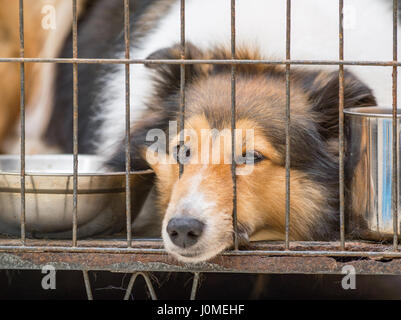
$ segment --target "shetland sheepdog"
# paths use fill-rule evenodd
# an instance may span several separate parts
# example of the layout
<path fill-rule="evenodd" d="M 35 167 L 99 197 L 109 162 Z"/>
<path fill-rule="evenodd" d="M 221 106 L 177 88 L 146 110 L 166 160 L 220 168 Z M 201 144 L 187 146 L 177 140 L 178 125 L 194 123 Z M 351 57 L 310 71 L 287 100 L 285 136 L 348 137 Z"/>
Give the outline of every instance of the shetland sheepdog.
<path fill-rule="evenodd" d="M 206 261 L 233 245 L 233 183 L 231 173 L 232 164 L 222 160 L 233 156 L 244 160 L 236 162 L 238 234 L 242 242 L 253 240 L 281 240 L 285 238 L 286 178 L 285 163 L 286 143 L 286 80 L 285 65 L 246 64 L 236 65 L 236 130 L 251 131 L 251 140 L 240 134 L 231 147 L 231 66 L 224 64 L 190 64 L 185 66 L 185 132 L 171 131 L 171 124 L 178 124 L 181 118 L 180 65 L 150 63 L 155 59 L 180 59 L 180 0 L 131 0 L 131 58 L 149 59 L 149 63 L 130 65 L 131 148 L 132 170 L 152 168 L 156 176 L 151 194 L 152 204 L 143 215 L 162 221 L 158 234 L 162 235 L 166 250 L 182 262 Z M 338 66 L 292 66 L 290 75 L 291 215 L 290 238 L 294 240 L 332 240 L 338 236 L 338 155 L 339 77 Z M 110 159 L 104 164 L 115 170 L 125 170 L 125 65 L 79 64 L 79 153 L 99 154 Z M 286 1 L 236 0 L 236 59 L 285 59 L 286 39 Z M 344 54 L 346 60 L 392 60 L 392 1 L 374 0 L 347 1 L 344 10 Z M 339 44 L 339 1 L 292 0 L 291 21 L 291 59 L 338 60 Z M 230 59 L 230 0 L 187 0 L 185 9 L 186 59 Z M 123 1 L 98 0 L 92 4 L 79 23 L 79 58 L 124 58 Z M 345 107 L 391 105 L 391 67 L 376 67 L 346 66 L 344 75 L 345 93 Z M 55 96 L 53 110 L 45 136 L 46 143 L 65 152 L 72 152 L 72 67 L 61 63 L 57 68 Z M 70 35 L 61 53 L 61 57 L 71 57 L 72 40 Z M 218 161 L 200 161 L 202 155 L 216 152 Z M 153 147 L 165 134 L 165 149 Z M 204 130 L 213 132 L 201 140 Z M 183 172 L 179 174 L 179 162 L 184 163 Z"/>

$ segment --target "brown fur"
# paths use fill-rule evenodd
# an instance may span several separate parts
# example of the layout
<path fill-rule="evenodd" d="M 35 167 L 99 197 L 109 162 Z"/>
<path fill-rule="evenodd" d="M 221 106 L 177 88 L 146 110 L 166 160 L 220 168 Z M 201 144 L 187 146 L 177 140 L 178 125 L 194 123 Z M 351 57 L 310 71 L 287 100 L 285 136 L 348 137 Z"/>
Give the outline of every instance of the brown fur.
<path fill-rule="evenodd" d="M 63 42 L 71 27 L 72 16 L 67 9 L 71 7 L 71 0 L 24 0 L 24 35 L 25 57 L 34 57 L 55 58 Z M 20 76 L 18 63 L 0 63 L 0 95 L 2 99 L 0 107 L 0 152 L 16 152 L 14 145 L 18 143 L 18 132 L 13 131 L 19 116 L 20 107 L 19 103 L 20 91 Z M 27 113 L 32 112 L 34 108 L 42 107 L 51 96 L 53 77 L 53 65 L 40 63 L 36 64 L 28 63 L 25 66 L 25 96 Z M 19 1 L 0 0 L 0 58 L 14 58 L 20 56 L 19 32 Z M 57 27 L 55 31 L 43 29 L 41 25 L 43 16 L 41 12 L 44 5 L 54 5 L 56 9 Z M 78 0 L 78 6 L 79 14 L 83 11 L 86 0 Z M 44 117 L 42 122 L 46 122 Z M 7 141 L 4 147 L 6 137 Z M 1 150 L 2 144 L 4 150 Z"/>
<path fill-rule="evenodd" d="M 251 235 L 256 234 L 261 230 L 268 229 L 269 238 L 284 239 L 285 233 L 285 168 L 282 166 L 284 159 L 268 140 L 259 124 L 251 120 L 245 119 L 238 121 L 236 127 L 240 129 L 255 129 L 255 149 L 261 152 L 266 156 L 266 160 L 256 165 L 252 174 L 238 177 L 238 216 L 240 223 L 246 226 Z M 202 129 L 213 129 L 208 119 L 204 116 L 198 116 L 202 113 L 201 108 L 206 105 L 211 107 L 219 124 L 218 129 L 230 129 L 230 115 L 226 112 L 231 103 L 230 77 L 215 77 L 202 82 L 196 83 L 187 96 L 187 108 L 188 118 L 186 122 L 186 128 L 194 129 L 200 138 Z M 313 226 L 319 218 L 319 208 L 324 205 L 327 191 L 309 181 L 303 173 L 296 170 L 291 170 L 291 217 L 292 221 L 291 238 L 295 240 L 311 240 L 314 232 L 307 226 Z M 216 212 L 223 212 L 231 217 L 232 207 L 232 192 L 231 165 L 227 164 L 209 165 L 201 185 L 200 192 L 204 193 L 208 199 L 217 203 Z M 163 211 L 170 205 L 185 196 L 192 177 L 199 172 L 202 165 L 185 164 L 184 174 L 178 184 L 173 188 L 173 184 L 178 180 L 178 165 L 167 164 L 154 166 L 158 179 L 157 185 L 160 192 L 160 205 Z M 278 96 L 274 99 L 284 99 L 282 84 L 267 81 L 263 78 L 257 77 L 243 81 L 241 78 L 237 83 L 237 109 L 244 108 L 270 110 L 273 106 L 264 103 L 266 95 Z M 303 117 L 314 116 L 304 94 L 295 88 L 292 92 L 292 101 L 294 108 L 300 108 Z M 231 146 L 221 146 L 224 152 L 230 157 Z M 207 92 L 207 95 L 201 97 L 199 92 Z M 321 202 L 319 206 L 310 205 L 317 202 Z"/>
<path fill-rule="evenodd" d="M 145 138 L 148 131 L 154 128 L 162 129 L 168 134 L 168 121 L 179 121 L 180 65 L 147 65 L 154 70 L 156 85 L 155 94 L 143 121 L 135 125 L 132 130 L 134 168 L 143 169 L 150 165 L 156 173 L 159 209 L 164 218 L 162 233 L 167 250 L 181 260 L 190 262 L 206 260 L 232 245 L 232 231 L 233 187 L 230 164 L 199 164 L 195 161 L 200 146 L 191 146 L 191 156 L 180 179 L 178 173 L 178 164 L 154 164 L 147 153 L 149 143 Z M 296 240 L 324 240 L 335 239 L 338 234 L 338 72 L 318 71 L 294 67 L 291 70 L 291 136 L 290 238 Z M 270 240 L 285 239 L 285 206 L 286 202 L 285 167 L 286 80 L 284 67 L 258 64 L 236 66 L 236 128 L 254 129 L 254 149 L 263 155 L 263 160 L 255 163 L 251 174 L 237 176 L 237 198 L 239 233 L 241 239 Z M 198 134 L 203 129 L 217 129 L 228 138 L 226 143 L 220 144 L 221 156 L 231 157 L 231 65 L 186 65 L 185 73 L 186 83 L 185 128 L 195 130 Z M 172 217 L 192 216 L 208 225 L 210 232 L 192 248 L 184 249 L 173 246 L 166 233 L 166 225 Z M 376 105 L 370 89 L 346 70 L 345 75 L 345 106 L 350 107 Z M 186 49 L 186 59 L 230 59 L 230 52 L 221 48 L 203 52 L 188 42 Z M 179 45 L 157 51 L 148 59 L 180 59 L 181 53 Z M 236 56 L 240 59 L 262 59 L 256 49 L 239 48 Z M 170 144 L 168 158 L 174 158 L 173 147 L 179 145 L 179 136 L 167 138 Z M 123 166 L 123 158 L 119 152 L 109 163 L 113 166 Z M 245 152 L 236 145 L 236 157 Z M 252 165 L 237 164 L 237 171 Z"/>

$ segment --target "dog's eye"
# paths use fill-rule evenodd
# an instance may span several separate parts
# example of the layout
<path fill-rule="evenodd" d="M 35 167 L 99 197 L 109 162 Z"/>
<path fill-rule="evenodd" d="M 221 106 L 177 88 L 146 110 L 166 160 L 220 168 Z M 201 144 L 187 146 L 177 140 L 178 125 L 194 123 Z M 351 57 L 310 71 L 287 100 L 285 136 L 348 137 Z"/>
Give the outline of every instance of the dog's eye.
<path fill-rule="evenodd" d="M 246 159 L 246 163 L 249 164 L 254 164 L 259 162 L 265 159 L 265 157 L 260 152 L 253 150 L 254 151 L 249 151 L 243 154 L 242 156 Z"/>
<path fill-rule="evenodd" d="M 184 164 L 188 163 L 189 160 L 191 156 L 191 150 L 189 146 L 185 145 L 178 145 L 174 147 L 174 153 L 173 155 L 177 162 L 180 163 Z"/>

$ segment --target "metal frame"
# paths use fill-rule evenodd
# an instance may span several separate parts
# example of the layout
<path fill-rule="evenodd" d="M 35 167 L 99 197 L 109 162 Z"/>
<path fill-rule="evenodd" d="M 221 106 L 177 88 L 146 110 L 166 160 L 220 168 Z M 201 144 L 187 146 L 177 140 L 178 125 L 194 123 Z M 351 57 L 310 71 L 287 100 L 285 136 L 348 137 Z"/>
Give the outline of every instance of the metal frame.
<path fill-rule="evenodd" d="M 181 59 L 171 60 L 130 59 L 130 15 L 129 0 L 124 0 L 124 19 L 125 59 L 78 59 L 78 41 L 77 0 L 72 0 L 73 22 L 72 27 L 73 49 L 73 59 L 26 58 L 24 54 L 24 0 L 19 1 L 20 58 L 0 58 L 0 63 L 11 62 L 20 64 L 21 155 L 21 240 L 0 239 L 0 269 L 38 269 L 51 262 L 59 269 L 72 270 L 82 270 L 88 297 L 93 298 L 87 270 L 107 270 L 115 272 L 133 272 L 125 298 L 129 299 L 136 277 L 140 275 L 144 277 L 152 298 L 156 296 L 147 272 L 158 271 L 193 272 L 194 276 L 190 299 L 196 298 L 200 272 L 286 273 L 341 273 L 341 268 L 345 263 L 354 265 L 358 274 L 401 274 L 401 253 L 398 249 L 398 202 L 397 149 L 397 139 L 393 139 L 393 167 L 392 202 L 394 235 L 392 245 L 345 241 L 344 216 L 344 115 L 344 66 L 351 65 L 392 67 L 393 125 L 393 136 L 397 136 L 397 69 L 401 64 L 397 59 L 397 48 L 398 0 L 393 0 L 393 61 L 370 61 L 344 60 L 343 0 L 339 0 L 339 60 L 291 60 L 291 0 L 286 0 L 286 60 L 237 60 L 236 53 L 235 0 L 231 0 L 231 59 L 219 60 L 185 60 L 185 0 L 181 0 L 180 22 L 181 28 Z M 286 155 L 285 163 L 286 173 L 286 216 L 285 241 L 254 243 L 246 250 L 240 250 L 238 243 L 237 228 L 237 197 L 236 168 L 234 158 L 232 162 L 234 249 L 226 252 L 209 262 L 195 265 L 185 265 L 177 262 L 167 255 L 160 240 L 150 241 L 137 241 L 132 239 L 130 185 L 130 64 L 179 64 L 181 69 L 180 100 L 180 130 L 185 126 L 185 66 L 189 64 L 224 64 L 231 65 L 232 154 L 234 154 L 235 139 L 236 81 L 236 65 L 255 64 L 285 65 L 286 81 Z M 340 202 L 340 242 L 300 242 L 290 241 L 290 145 L 291 123 L 290 115 L 291 105 L 290 97 L 291 87 L 290 79 L 291 65 L 339 65 L 339 116 L 340 170 L 339 174 Z M 25 126 L 25 63 L 65 63 L 72 64 L 73 72 L 73 153 L 74 157 L 73 186 L 73 216 L 72 225 L 73 235 L 71 241 L 51 241 L 27 240 L 25 230 Z M 125 64 L 126 124 L 126 242 L 120 239 L 102 240 L 77 240 L 78 164 L 78 64 Z M 181 163 L 179 169 L 180 177 L 185 168 Z"/>

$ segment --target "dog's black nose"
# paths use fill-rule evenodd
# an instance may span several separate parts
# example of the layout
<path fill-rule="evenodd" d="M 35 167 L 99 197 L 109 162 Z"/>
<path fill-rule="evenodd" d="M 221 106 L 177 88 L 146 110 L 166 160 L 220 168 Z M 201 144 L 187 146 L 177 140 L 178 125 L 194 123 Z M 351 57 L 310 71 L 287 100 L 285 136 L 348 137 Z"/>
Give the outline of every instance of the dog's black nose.
<path fill-rule="evenodd" d="M 189 247 L 195 244 L 199 239 L 203 231 L 204 223 L 196 219 L 192 218 L 185 217 L 183 218 L 174 218 L 170 220 L 167 226 L 167 231 L 169 235 L 172 242 L 176 245 L 180 247 L 185 248 Z"/>

